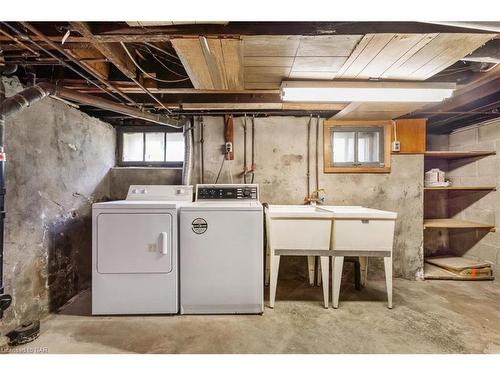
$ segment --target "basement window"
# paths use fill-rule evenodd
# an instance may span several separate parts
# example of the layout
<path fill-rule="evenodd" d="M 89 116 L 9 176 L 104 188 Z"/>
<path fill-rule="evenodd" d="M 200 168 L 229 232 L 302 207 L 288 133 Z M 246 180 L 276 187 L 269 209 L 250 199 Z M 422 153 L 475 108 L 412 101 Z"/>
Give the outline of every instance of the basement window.
<path fill-rule="evenodd" d="M 390 122 L 385 121 L 379 122 L 353 121 L 325 121 L 324 126 L 324 173 L 386 173 L 390 171 Z"/>
<path fill-rule="evenodd" d="M 175 168 L 179 168 L 183 166 L 184 156 L 184 138 L 182 130 L 170 129 L 169 128 L 152 126 L 153 127 L 122 127 L 117 130 L 118 142 L 118 165 L 124 166 L 163 167 Z"/>

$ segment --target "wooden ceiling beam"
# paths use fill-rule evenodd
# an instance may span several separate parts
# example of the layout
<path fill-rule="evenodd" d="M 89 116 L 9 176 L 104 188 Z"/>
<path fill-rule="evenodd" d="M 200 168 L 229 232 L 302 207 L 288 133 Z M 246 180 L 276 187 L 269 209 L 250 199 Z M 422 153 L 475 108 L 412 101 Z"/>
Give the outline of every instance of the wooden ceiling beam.
<path fill-rule="evenodd" d="M 146 38 L 150 41 L 161 41 L 157 38 L 212 36 L 266 35 L 354 35 L 375 33 L 484 33 L 484 31 L 461 27 L 441 25 L 418 22 L 230 22 L 226 24 L 203 24 L 158 26 L 142 28 L 132 27 L 122 23 L 98 22 L 92 22 L 91 26 L 95 36 L 103 41 L 134 41 L 134 37 Z M 112 38 L 128 38 L 126 40 Z"/>
<path fill-rule="evenodd" d="M 89 39 L 89 40 L 99 52 L 103 55 L 114 65 L 127 77 L 134 80 L 136 77 L 135 67 L 126 55 L 122 47 L 117 43 L 109 43 L 100 41 L 93 34 L 88 24 L 84 22 L 70 22 L 70 26 L 83 36 Z"/>

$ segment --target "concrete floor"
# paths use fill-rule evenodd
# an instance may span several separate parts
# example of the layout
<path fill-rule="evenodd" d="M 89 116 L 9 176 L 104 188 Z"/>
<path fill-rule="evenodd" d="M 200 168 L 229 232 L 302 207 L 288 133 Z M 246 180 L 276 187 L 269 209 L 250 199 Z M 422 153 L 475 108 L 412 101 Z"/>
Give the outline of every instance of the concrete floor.
<path fill-rule="evenodd" d="M 266 308 L 263 316 L 141 316 L 90 317 L 90 293 L 86 292 L 77 297 L 58 314 L 54 314 L 42 321 L 42 334 L 37 340 L 20 348 L 26 351 L 41 348 L 51 353 L 500 353 L 500 284 L 493 282 L 410 281 L 394 279 L 394 310 L 386 309 L 384 282 L 368 280 L 368 286 L 361 291 L 355 291 L 351 280 L 344 281 L 341 293 L 341 304 L 339 310 L 323 309 L 321 287 L 309 287 L 304 278 L 280 280 L 275 309 Z"/>

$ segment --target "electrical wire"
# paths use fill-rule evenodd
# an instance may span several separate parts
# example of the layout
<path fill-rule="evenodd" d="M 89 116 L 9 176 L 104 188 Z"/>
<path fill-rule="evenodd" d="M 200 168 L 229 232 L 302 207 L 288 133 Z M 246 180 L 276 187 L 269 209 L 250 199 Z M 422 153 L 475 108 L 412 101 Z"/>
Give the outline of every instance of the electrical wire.
<path fill-rule="evenodd" d="M 222 159 L 222 163 L 221 164 L 216 178 L 214 184 L 217 184 L 219 180 L 221 172 L 223 168 L 225 162 L 226 156 L 226 154 L 224 154 Z"/>
<path fill-rule="evenodd" d="M 165 64 L 148 48 L 147 50 L 154 59 L 167 70 L 172 73 L 178 76 L 189 79 L 189 77 L 183 74 L 179 73 L 175 71 L 170 68 Z"/>
<path fill-rule="evenodd" d="M 101 86 L 92 80 L 87 76 L 79 71 L 69 64 L 62 59 L 57 56 L 34 41 L 27 35 L 23 36 L 33 45 L 38 48 L 44 52 L 48 55 L 58 60 L 65 67 L 69 69 L 85 80 L 98 88 L 109 95 L 116 100 L 123 103 L 117 96 L 110 91 Z M 22 37 L 19 31 L 15 28 L 9 24 L 5 22 L 0 22 L 6 26 L 18 35 Z"/>
<path fill-rule="evenodd" d="M 183 67 L 183 64 L 178 61 L 171 59 L 165 56 L 156 55 L 155 53 L 155 56 L 162 59 L 167 62 Z M 150 51 L 148 50 L 150 49 L 146 46 L 140 43 L 130 43 L 134 45 L 136 49 L 144 52 Z"/>
<path fill-rule="evenodd" d="M 161 52 L 175 59 L 180 61 L 180 59 L 179 57 L 164 50 L 151 43 L 147 42 L 144 43 L 144 44 Z"/>
<path fill-rule="evenodd" d="M 159 82 L 170 83 L 174 83 L 181 82 L 189 80 L 189 78 L 185 78 L 176 80 L 167 80 L 159 79 L 151 75 L 144 70 L 135 60 L 123 42 L 119 42 L 123 48 L 129 58 L 136 67 L 145 75 L 151 79 L 152 79 Z"/>

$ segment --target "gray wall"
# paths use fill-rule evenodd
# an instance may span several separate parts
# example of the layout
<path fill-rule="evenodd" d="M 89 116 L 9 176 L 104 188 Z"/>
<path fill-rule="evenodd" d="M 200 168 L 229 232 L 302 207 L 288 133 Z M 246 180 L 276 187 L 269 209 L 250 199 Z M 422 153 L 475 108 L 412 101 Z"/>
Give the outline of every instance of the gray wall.
<path fill-rule="evenodd" d="M 150 168 L 120 167 L 115 167 L 110 170 L 110 195 L 113 200 L 118 200 L 125 199 L 130 185 L 177 185 L 182 183 L 182 169 Z"/>
<path fill-rule="evenodd" d="M 448 176 L 454 184 L 472 186 L 487 185 L 499 186 L 500 180 L 500 120 L 482 123 L 478 125 L 453 132 L 449 135 L 450 150 L 494 150 L 498 154 L 474 160 L 468 164 L 458 160 L 450 163 L 450 171 Z M 451 216 L 466 220 L 483 223 L 500 225 L 500 195 L 498 191 L 487 193 L 472 193 L 457 195 L 450 197 L 448 210 Z M 457 231 L 449 234 L 450 247 L 460 254 L 490 262 L 498 268 L 500 264 L 500 232 L 493 233 L 481 231 Z"/>
<path fill-rule="evenodd" d="M 422 243 L 423 239 L 423 155 L 400 155 L 392 156 L 392 169 L 390 174 L 323 174 L 322 127 L 321 121 L 319 132 L 319 151 L 320 187 L 326 190 L 328 204 L 345 205 L 362 205 L 374 208 L 396 211 L 399 216 L 397 220 L 394 253 L 394 269 L 395 275 L 413 279 L 422 277 L 423 257 Z M 256 118 L 256 162 L 257 168 L 255 182 L 261 185 L 261 201 L 273 204 L 302 204 L 307 192 L 306 174 L 307 156 L 307 126 L 308 118 L 284 117 Z M 221 147 L 224 143 L 223 132 L 224 125 L 221 117 L 205 117 L 205 183 L 213 183 L 222 160 Z M 234 147 L 236 160 L 226 163 L 219 182 L 223 183 L 234 182 L 242 182 L 243 158 L 243 118 L 235 118 L 234 126 L 235 142 Z M 193 184 L 200 182 L 199 127 L 196 123 Z M 315 170 L 314 163 L 315 119 L 311 131 L 311 190 L 314 190 Z M 376 274 L 382 275 L 379 261 L 374 261 Z M 250 130 L 248 136 L 248 164 L 250 164 Z"/>
<path fill-rule="evenodd" d="M 423 237 L 423 193 L 422 189 L 423 169 L 423 155 L 397 155 L 392 157 L 392 169 L 390 174 L 322 174 L 322 122 L 321 120 L 319 135 L 319 148 L 320 187 L 326 189 L 328 204 L 351 205 L 360 205 L 399 212 L 396 229 L 394 259 L 395 275 L 413 279 L 422 277 L 423 253 L 422 247 Z M 283 117 L 256 118 L 256 159 L 257 169 L 255 182 L 260 184 L 262 201 L 274 204 L 302 204 L 307 193 L 306 176 L 307 154 L 307 126 L 308 118 Z M 111 172 L 111 194 L 114 199 L 124 199 L 130 184 L 176 184 L 181 182 L 180 170 L 173 170 L 142 168 L 114 168 Z M 205 183 L 213 183 L 222 161 L 221 148 L 224 142 L 223 133 L 224 126 L 222 117 L 205 117 L 205 144 Z M 243 158 L 243 118 L 235 118 L 234 135 L 236 161 L 226 161 L 219 183 L 233 182 L 242 182 Z M 200 183 L 200 141 L 199 126 L 196 122 L 195 132 L 194 163 L 192 184 Z M 315 189 L 314 149 L 315 119 L 311 128 L 311 191 Z M 377 276 L 382 276 L 380 260 L 374 260 L 372 269 Z M 248 164 L 250 167 L 250 121 L 248 121 Z"/>
<path fill-rule="evenodd" d="M 108 171 L 115 164 L 115 131 L 111 126 L 53 99 L 47 98 L 6 121 L 7 177 L 5 259 L 5 280 L 7 292 L 13 295 L 13 305 L 7 310 L 1 329 L 2 333 L 28 319 L 38 319 L 51 309 L 56 309 L 79 291 L 89 286 L 91 277 L 91 233 L 90 216 L 92 203 L 107 198 L 109 191 Z M 23 88 L 15 79 L 4 79 L 8 97 Z"/>

